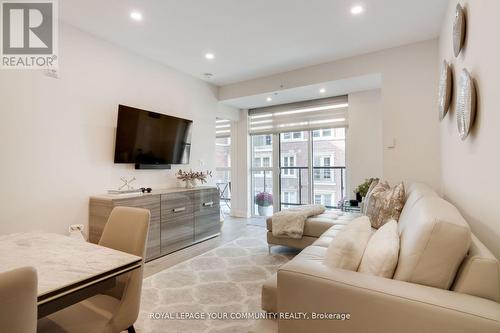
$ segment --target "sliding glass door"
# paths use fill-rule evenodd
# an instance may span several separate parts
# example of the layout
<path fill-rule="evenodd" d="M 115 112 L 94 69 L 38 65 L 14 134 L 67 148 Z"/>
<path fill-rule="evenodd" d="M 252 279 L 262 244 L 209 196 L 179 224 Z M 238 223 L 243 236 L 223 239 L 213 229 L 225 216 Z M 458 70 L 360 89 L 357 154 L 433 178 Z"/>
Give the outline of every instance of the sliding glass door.
<path fill-rule="evenodd" d="M 252 204 L 252 215 L 257 216 L 271 216 L 273 213 L 275 205 L 275 201 L 273 169 L 273 135 L 269 134 L 264 135 L 255 135 L 251 137 L 251 160 L 252 165 L 251 170 Z"/>
<path fill-rule="evenodd" d="M 346 176 L 345 169 L 345 128 L 329 128 L 320 130 L 285 132 L 280 134 L 279 154 L 280 172 L 280 208 L 288 208 L 294 206 L 308 204 L 322 204 L 329 208 L 335 208 L 340 200 L 345 197 L 345 180 Z"/>
<path fill-rule="evenodd" d="M 346 160 L 345 154 L 346 144 L 345 128 L 332 128 L 312 131 L 312 152 L 313 176 L 312 185 L 313 199 L 311 202 L 317 204 L 322 204 L 329 208 L 337 207 L 339 201 L 346 197 L 345 189 L 346 185 L 346 174 L 345 170 Z"/>
<path fill-rule="evenodd" d="M 279 134 L 280 143 L 279 147 L 280 187 L 280 200 L 281 208 L 287 208 L 299 205 L 310 203 L 310 184 L 309 159 L 310 131 L 296 131 L 294 132 L 287 132 Z"/>

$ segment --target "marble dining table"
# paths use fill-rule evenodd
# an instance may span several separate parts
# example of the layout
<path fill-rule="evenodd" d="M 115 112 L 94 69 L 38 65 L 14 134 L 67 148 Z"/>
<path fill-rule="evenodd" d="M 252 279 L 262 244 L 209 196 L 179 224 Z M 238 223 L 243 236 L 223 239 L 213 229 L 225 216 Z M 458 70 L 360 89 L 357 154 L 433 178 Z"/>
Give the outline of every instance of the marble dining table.
<path fill-rule="evenodd" d="M 21 267 L 30 266 L 36 268 L 38 279 L 38 317 L 40 318 L 111 288 L 116 284 L 116 277 L 141 267 L 143 258 L 126 253 L 59 234 L 32 232 L 28 233 L 19 233 L 0 236 L 0 273 Z"/>

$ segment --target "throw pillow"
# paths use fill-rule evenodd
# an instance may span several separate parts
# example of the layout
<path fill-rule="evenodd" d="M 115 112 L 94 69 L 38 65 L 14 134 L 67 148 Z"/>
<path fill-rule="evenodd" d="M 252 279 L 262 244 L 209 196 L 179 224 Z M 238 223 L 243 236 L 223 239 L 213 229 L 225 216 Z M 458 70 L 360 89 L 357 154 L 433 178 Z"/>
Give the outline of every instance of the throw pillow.
<path fill-rule="evenodd" d="M 357 270 L 360 263 L 367 243 L 371 235 L 371 227 L 369 219 L 365 216 L 363 216 L 353 220 L 334 237 L 329 246 L 326 252 L 324 260 L 324 264 L 333 268 L 339 268 L 353 271 Z"/>
<path fill-rule="evenodd" d="M 391 188 L 387 182 L 388 181 L 379 181 L 373 188 L 370 192 L 370 200 L 367 201 L 365 206 L 365 210 L 364 214 L 368 216 L 368 212 L 374 211 L 376 209 L 375 206 L 376 201 L 371 199 L 373 199 L 375 194 L 381 192 L 383 192 Z"/>
<path fill-rule="evenodd" d="M 394 274 L 398 261 L 399 250 L 400 242 L 397 223 L 395 220 L 392 220 L 378 229 L 368 242 L 359 267 L 358 272 L 388 278 L 392 278 Z"/>
<path fill-rule="evenodd" d="M 372 181 L 367 191 L 364 202 L 362 206 L 362 210 L 361 213 L 364 214 L 366 213 L 366 210 L 369 203 L 372 192 L 375 187 L 379 182 L 379 181 L 380 180 L 376 179 Z"/>
<path fill-rule="evenodd" d="M 401 212 L 405 202 L 405 192 L 403 183 L 400 184 L 392 188 L 388 188 L 384 189 L 378 185 L 374 188 L 366 214 L 369 218 L 373 228 L 377 229 L 392 219 L 398 221 Z"/>

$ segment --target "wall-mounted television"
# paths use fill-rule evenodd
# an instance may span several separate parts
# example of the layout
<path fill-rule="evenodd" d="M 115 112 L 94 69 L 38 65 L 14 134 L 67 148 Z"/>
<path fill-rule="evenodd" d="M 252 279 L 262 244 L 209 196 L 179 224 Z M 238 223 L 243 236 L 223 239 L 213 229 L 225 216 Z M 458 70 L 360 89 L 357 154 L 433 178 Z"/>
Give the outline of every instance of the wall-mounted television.
<path fill-rule="evenodd" d="M 192 121 L 185 119 L 152 112 L 122 105 L 119 105 L 114 160 L 115 163 L 131 163 L 135 164 L 136 169 L 169 169 L 171 164 L 188 164 L 190 156 Z"/>

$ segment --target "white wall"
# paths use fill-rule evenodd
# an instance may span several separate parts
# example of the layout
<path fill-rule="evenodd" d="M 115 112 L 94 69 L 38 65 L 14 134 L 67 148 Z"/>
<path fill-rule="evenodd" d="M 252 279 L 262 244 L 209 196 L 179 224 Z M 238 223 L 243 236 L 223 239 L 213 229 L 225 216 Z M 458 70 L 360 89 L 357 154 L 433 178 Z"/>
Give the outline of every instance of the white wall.
<path fill-rule="evenodd" d="M 455 79 L 463 68 L 468 69 L 476 82 L 478 93 L 478 112 L 475 125 L 470 136 L 463 142 L 459 139 L 456 122 L 456 114 L 453 105 L 445 119 L 441 123 L 442 169 L 443 189 L 445 197 L 456 205 L 470 224 L 474 233 L 481 239 L 496 256 L 500 259 L 500 179 L 498 175 L 500 168 L 499 146 L 500 142 L 500 96 L 499 92 L 500 80 L 500 21 L 497 16 L 500 11 L 500 1 L 492 0 L 471 1 L 459 1 L 465 6 L 467 13 L 467 39 L 464 49 L 457 59 L 453 54 L 452 37 L 453 14 L 457 1 L 451 1 L 442 29 L 439 62 L 445 59 L 452 62 Z"/>
<path fill-rule="evenodd" d="M 240 110 L 239 113 L 240 114 L 238 122 L 233 123 L 231 136 L 232 144 L 232 167 L 231 180 L 232 184 L 231 201 L 231 215 L 238 217 L 250 217 L 250 202 L 251 198 L 250 179 L 250 165 L 249 161 L 250 147 L 250 142 L 248 132 L 248 110 Z"/>
<path fill-rule="evenodd" d="M 38 229 L 54 232 L 66 232 L 69 224 L 79 223 L 88 224 L 88 199 L 91 194 L 104 193 L 107 188 L 113 188 L 120 184 L 120 176 L 137 177 L 136 186 L 177 186 L 173 171 L 134 170 L 132 165 L 113 165 L 113 156 L 117 109 L 119 103 L 195 120 L 192 141 L 191 166 L 195 169 L 214 169 L 215 157 L 214 123 L 216 114 L 228 114 L 229 110 L 220 110 L 216 97 L 216 88 L 202 81 L 123 50 L 63 24 L 60 29 L 60 79 L 52 79 L 34 71 L 0 71 L 0 149 L 2 156 L 0 167 L 0 183 L 3 189 L 0 193 L 0 233 L 5 233 Z"/>
<path fill-rule="evenodd" d="M 221 87 L 219 93 L 219 100 L 229 100 L 244 96 L 249 96 L 320 83 L 351 78 L 369 74 L 382 73 L 381 100 L 383 139 L 385 147 L 395 139 L 397 146 L 393 149 L 384 148 L 382 157 L 383 165 L 383 177 L 394 183 L 401 181 L 422 181 L 437 189 L 441 188 L 440 166 L 439 125 L 436 108 L 438 72 L 438 40 L 427 41 L 314 66 Z"/>
<path fill-rule="evenodd" d="M 373 177 L 382 177 L 383 173 L 383 147 L 382 124 L 381 91 L 379 89 L 354 93 L 348 95 L 349 105 L 349 124 L 347 142 L 347 168 L 348 172 L 347 176 L 348 192 L 349 197 L 355 199 L 354 189 L 366 179 Z"/>

